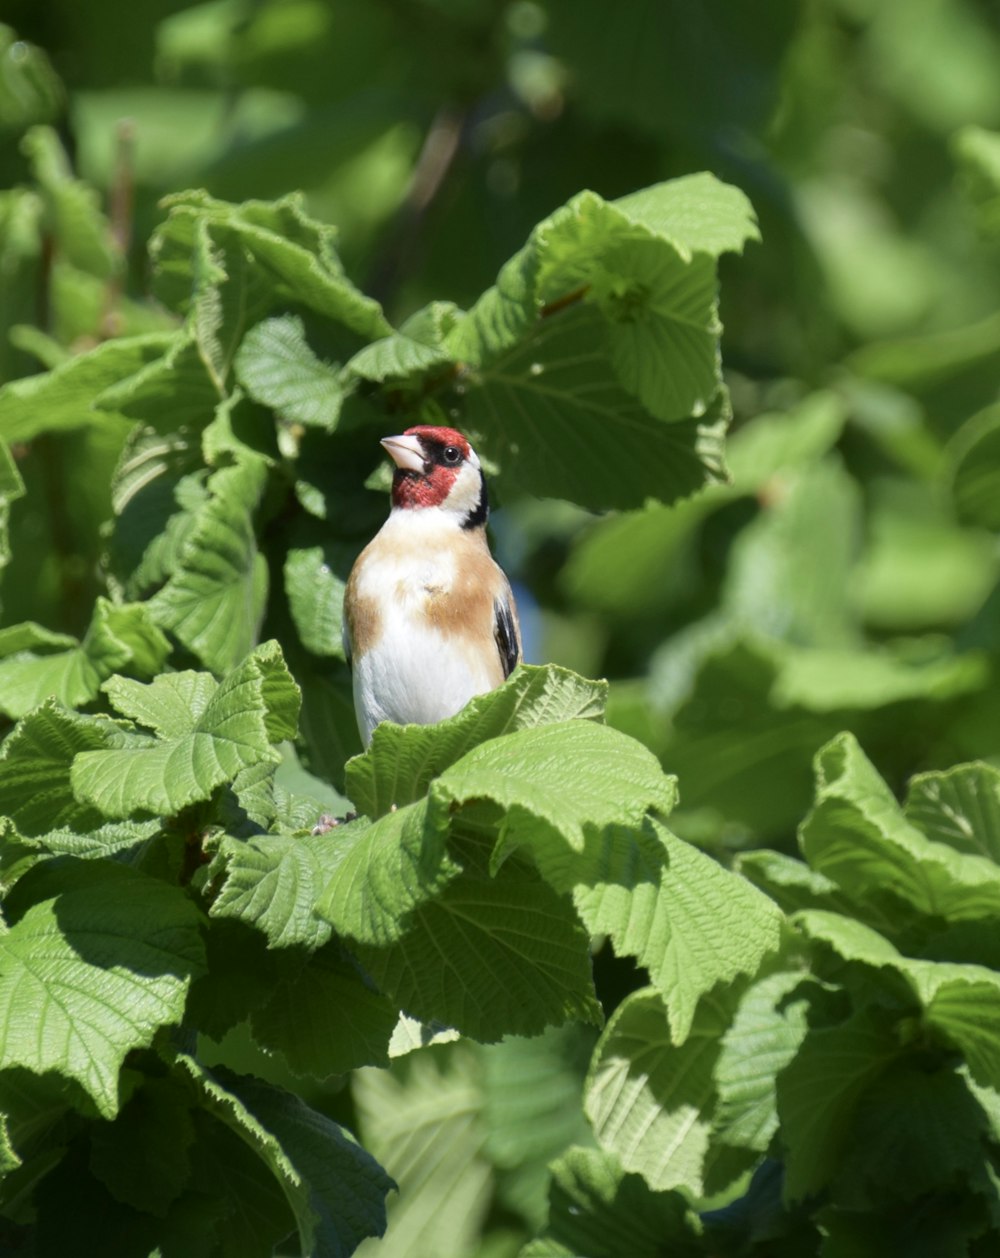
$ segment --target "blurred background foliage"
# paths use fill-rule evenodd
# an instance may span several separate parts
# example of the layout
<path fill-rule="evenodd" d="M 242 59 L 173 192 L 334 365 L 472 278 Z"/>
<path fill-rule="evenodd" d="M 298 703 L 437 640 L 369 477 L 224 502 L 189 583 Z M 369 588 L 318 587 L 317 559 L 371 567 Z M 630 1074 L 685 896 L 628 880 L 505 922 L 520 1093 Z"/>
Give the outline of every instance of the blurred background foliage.
<path fill-rule="evenodd" d="M 398 321 L 432 298 L 470 304 L 541 218 L 584 186 L 607 197 L 703 168 L 746 190 L 760 217 L 764 243 L 722 263 L 723 362 L 734 403 L 733 484 L 678 505 L 598 518 L 562 502 L 516 501 L 494 517 L 501 558 L 521 585 L 530 655 L 615 680 L 613 719 L 654 746 L 681 781 L 683 829 L 711 847 L 787 842 L 810 796 L 809 758 L 833 731 L 853 728 L 893 783 L 922 768 L 1000 753 L 997 426 L 1000 294 L 997 137 L 1000 126 L 1000 17 L 988 0 L 773 0 L 765 18 L 737 0 L 635 0 L 614 10 L 577 0 L 211 0 L 207 3 L 7 0 L 0 58 L 0 379 L 27 374 L 118 332 L 164 328 L 170 319 L 148 296 L 146 244 L 165 194 L 195 185 L 232 201 L 304 189 L 310 213 L 336 224 L 347 272 Z M 122 438 L 112 425 L 70 433 L 72 478 L 33 484 L 36 442 L 21 464 L 29 490 L 12 519 L 22 538 L 5 581 L 5 624 L 28 617 L 77 633 L 90 612 L 108 475 Z M 66 498 L 58 571 L 39 557 L 51 531 L 44 495 Z M 92 230 L 95 199 L 106 214 L 106 231 Z"/>
<path fill-rule="evenodd" d="M 608 198 L 705 168 L 749 194 L 760 219 L 763 243 L 722 261 L 723 363 L 735 410 L 729 460 L 733 482 L 673 506 L 596 517 L 567 502 L 512 500 L 494 514 L 500 559 L 518 583 L 530 656 L 612 679 L 611 719 L 655 749 L 680 780 L 679 832 L 721 854 L 757 844 L 790 848 L 812 795 L 811 757 L 831 735 L 851 729 L 896 788 L 913 772 L 978 757 L 1000 761 L 1000 14 L 992 0 L 6 0 L 0 29 L 0 382 L 55 364 L 120 332 L 157 331 L 173 324 L 148 293 L 147 243 L 163 196 L 190 186 L 235 202 L 304 189 L 310 214 L 337 225 L 341 255 L 354 282 L 382 302 L 394 325 L 430 299 L 470 304 L 521 245 L 534 224 L 585 186 Z M 45 435 L 15 453 L 28 491 L 12 507 L 13 554 L 5 560 L 3 626 L 29 619 L 78 635 L 87 624 L 97 589 L 109 483 L 128 426 L 114 420 L 62 434 L 58 461 Z M 541 1217 L 538 1183 L 513 1171 L 474 1126 L 511 1062 L 456 1050 L 447 1078 L 455 1108 L 431 1121 L 458 1124 L 469 1141 L 466 1225 L 474 1234 L 498 1183 L 502 1228 L 492 1253 Z M 392 1084 L 362 1082 L 357 1104 L 380 1114 L 377 1091 Z M 413 1162 L 388 1168 L 417 1182 L 428 1168 Z M 440 1102 L 442 1080 L 416 1081 Z"/>

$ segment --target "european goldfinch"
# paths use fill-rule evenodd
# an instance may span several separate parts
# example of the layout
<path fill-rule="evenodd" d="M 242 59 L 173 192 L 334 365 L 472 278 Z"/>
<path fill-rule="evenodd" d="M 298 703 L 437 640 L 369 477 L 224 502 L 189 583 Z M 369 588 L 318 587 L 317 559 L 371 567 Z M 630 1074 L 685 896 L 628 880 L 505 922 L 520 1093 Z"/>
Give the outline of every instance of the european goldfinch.
<path fill-rule="evenodd" d="M 344 645 L 353 669 L 353 693 L 359 729 L 366 747 L 379 722 L 431 724 L 458 712 L 472 697 L 498 687 L 522 657 L 518 619 L 509 581 L 490 555 L 485 530 L 488 513 L 487 490 L 479 459 L 465 437 L 449 427 L 419 426 L 380 441 L 395 463 L 389 517 L 379 532 L 359 556 L 348 578 L 344 606 Z"/>

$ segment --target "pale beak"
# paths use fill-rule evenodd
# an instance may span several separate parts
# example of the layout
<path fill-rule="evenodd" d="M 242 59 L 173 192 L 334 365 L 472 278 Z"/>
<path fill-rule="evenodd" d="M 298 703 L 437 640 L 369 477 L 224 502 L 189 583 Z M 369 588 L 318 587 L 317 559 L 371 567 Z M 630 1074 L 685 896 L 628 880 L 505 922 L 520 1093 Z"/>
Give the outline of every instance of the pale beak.
<path fill-rule="evenodd" d="M 384 448 L 399 468 L 423 474 L 425 467 L 425 457 L 419 439 L 413 435 L 401 435 L 383 438 L 380 443 Z"/>

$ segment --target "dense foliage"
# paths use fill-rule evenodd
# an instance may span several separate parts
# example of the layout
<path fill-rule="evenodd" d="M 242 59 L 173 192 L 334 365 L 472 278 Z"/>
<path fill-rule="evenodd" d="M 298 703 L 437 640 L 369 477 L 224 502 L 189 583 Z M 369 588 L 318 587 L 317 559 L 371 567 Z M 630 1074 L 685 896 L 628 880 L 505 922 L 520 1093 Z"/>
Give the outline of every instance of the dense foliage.
<path fill-rule="evenodd" d="M 975 0 L 826 0 L 768 5 L 768 23 L 736 0 L 622 5 L 487 0 L 228 0 L 136 6 L 15 3 L 0 41 L 0 886 L 0 1250 L 27 1255 L 379 1255 L 448 1258 L 989 1256 L 1000 1242 L 1000 267 L 1000 26 Z M 469 433 L 490 471 L 496 551 L 518 587 L 529 659 L 502 688 L 435 728 L 382 726 L 361 755 L 339 629 L 345 574 L 388 508 L 380 435 L 443 419 Z"/>

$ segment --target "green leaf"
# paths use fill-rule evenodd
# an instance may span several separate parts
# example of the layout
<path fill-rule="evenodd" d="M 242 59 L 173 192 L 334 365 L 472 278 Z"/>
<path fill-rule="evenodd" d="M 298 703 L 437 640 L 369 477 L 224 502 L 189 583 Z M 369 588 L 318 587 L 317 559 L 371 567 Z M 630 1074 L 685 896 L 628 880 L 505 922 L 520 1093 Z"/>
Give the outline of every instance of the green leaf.
<path fill-rule="evenodd" d="M 246 841 L 224 837 L 210 872 L 214 875 L 224 870 L 224 881 L 216 892 L 211 912 L 212 917 L 233 918 L 266 933 L 269 947 L 306 947 L 311 951 L 326 943 L 331 934 L 330 927 L 313 908 L 328 879 L 327 868 L 342 832 L 298 838 L 271 835 Z"/>
<path fill-rule="evenodd" d="M 994 1198 L 994 1190 L 985 1168 L 983 1142 L 988 1133 L 988 1123 L 961 1074 L 944 1069 L 930 1071 L 899 1062 L 865 1097 L 865 1104 L 859 1109 L 851 1138 L 851 1153 L 838 1178 L 848 1192 L 866 1197 L 900 1196 L 918 1209 L 922 1198 L 938 1192 L 973 1187 Z"/>
<path fill-rule="evenodd" d="M 413 379 L 436 367 L 442 367 L 455 361 L 447 345 L 447 338 L 461 313 L 451 302 L 433 302 L 408 318 L 397 331 L 387 337 L 374 341 L 356 353 L 346 364 L 346 372 L 366 379 L 380 382 L 400 377 Z"/>
<path fill-rule="evenodd" d="M 920 774 L 911 779 L 904 809 L 906 819 L 934 842 L 947 844 L 961 852 L 983 856 L 1000 865 L 1000 769 L 982 762 L 974 762 L 945 771 Z"/>
<path fill-rule="evenodd" d="M 782 1142 L 786 1150 L 786 1192 L 793 1201 L 823 1188 L 837 1171 L 848 1146 L 851 1129 L 866 1091 L 873 1088 L 900 1055 L 900 1048 L 886 1018 L 870 1007 L 862 1007 L 837 1026 L 810 1030 L 795 1056 L 777 1078 L 777 1102 Z"/>
<path fill-rule="evenodd" d="M 543 873 L 559 890 L 568 891 L 585 876 L 586 863 L 577 859 L 600 841 L 601 830 L 611 827 L 640 827 L 650 809 L 667 815 L 676 801 L 676 786 L 646 747 L 618 731 L 593 721 L 571 720 L 519 729 L 474 747 L 430 784 L 431 809 L 445 820 L 457 806 L 488 800 L 506 813 L 501 842 L 504 854 L 523 844 L 528 847 Z"/>
<path fill-rule="evenodd" d="M 97 810 L 77 798 L 71 785 L 71 765 L 78 754 L 104 747 L 113 725 L 105 719 L 79 716 L 62 709 L 53 699 L 21 720 L 0 749 L 0 814 L 11 818 L 24 836 L 36 836 L 64 826 L 81 833 L 100 826 L 104 818 Z"/>
<path fill-rule="evenodd" d="M 482 1113 L 484 1102 L 478 1060 L 466 1043 L 444 1051 L 416 1053 L 402 1069 L 357 1071 L 352 1077 L 352 1090 L 363 1140 L 398 1183 L 399 1192 L 390 1199 L 388 1227 L 384 1239 L 360 1252 L 387 1258 L 410 1258 L 414 1253 L 433 1254 L 464 1253 L 479 1240 L 490 1203 L 493 1174 L 484 1146 L 487 1134 Z"/>
<path fill-rule="evenodd" d="M 817 803 L 798 831 L 802 850 L 810 865 L 862 902 L 888 895 L 904 901 L 922 914 L 957 921 L 994 916 L 1000 911 L 1000 867 L 984 857 L 956 852 L 952 847 L 927 839 L 907 821 L 889 790 L 850 734 L 842 734 L 822 748 L 816 757 Z"/>
<path fill-rule="evenodd" d="M 0 441 L 0 573 L 10 558 L 9 520 L 11 504 L 25 494 L 24 483 L 10 450 L 4 441 Z"/>
<path fill-rule="evenodd" d="M 172 815 L 193 802 L 208 799 L 216 788 L 235 779 L 242 769 L 262 763 L 278 763 L 281 757 L 273 745 L 294 733 L 299 697 L 275 642 L 261 646 L 218 686 L 201 673 L 164 674 L 148 685 L 117 678 L 104 686 L 118 710 L 157 731 L 158 738 L 119 735 L 110 748 L 78 754 L 70 775 L 78 797 L 99 807 L 108 817 L 126 817 L 142 809 Z"/>
<path fill-rule="evenodd" d="M 626 1253 L 632 1258 L 659 1258 L 667 1252 L 673 1258 L 698 1258 L 705 1253 L 699 1220 L 682 1193 L 654 1192 L 640 1176 L 623 1172 L 615 1157 L 600 1149 L 571 1148 L 553 1165 L 548 1227 L 543 1241 L 535 1241 L 521 1252 L 521 1258 L 556 1258 L 587 1253 L 588 1258 L 617 1258 Z"/>
<path fill-rule="evenodd" d="M 148 601 L 150 611 L 159 626 L 172 632 L 211 670 L 220 674 L 234 667 L 254 645 L 266 605 L 268 582 L 266 559 L 259 552 L 252 518 L 265 488 L 266 469 L 260 460 L 249 460 L 217 471 L 208 482 L 211 498 L 198 512 L 196 520 L 178 548 L 177 567 L 162 588 Z"/>
<path fill-rule="evenodd" d="M 197 911 L 192 902 L 177 888 L 120 867 L 104 867 L 101 879 L 34 905 L 0 940 L 0 1024 L 3 1046 L 0 1069 L 22 1066 L 39 1075 L 51 1070 L 82 1085 L 104 1117 L 113 1118 L 119 1107 L 119 1072 L 127 1052 L 150 1045 L 159 1027 L 180 1023 L 189 982 L 205 965 Z"/>
<path fill-rule="evenodd" d="M 665 423 L 656 419 L 624 389 L 612 370 L 605 322 L 592 306 L 581 304 L 539 320 L 521 342 L 494 355 L 469 382 L 466 397 L 466 422 L 482 430 L 504 455 L 499 481 L 505 494 L 563 497 L 594 509 L 639 507 L 648 498 L 669 503 L 725 478 L 721 443 L 728 420 L 728 398 L 717 390 L 704 417 Z"/>
<path fill-rule="evenodd" d="M 121 1108 L 113 1122 L 96 1125 L 91 1136 L 90 1168 L 118 1201 L 162 1217 L 187 1184 L 191 1168 L 189 1149 L 196 1136 L 184 1092 L 172 1080 L 148 1078 Z"/>
<path fill-rule="evenodd" d="M 798 914 L 792 921 L 809 936 L 832 947 L 841 957 L 898 976 L 895 995 L 908 988 L 911 1001 L 922 1005 L 922 1026 L 931 1032 L 931 1038 L 943 1041 L 964 1054 L 974 1079 L 985 1086 L 1000 1088 L 1000 1066 L 993 1046 L 1000 1029 L 1000 974 L 982 965 L 946 963 L 907 958 L 873 929 L 836 914 L 813 910 Z"/>
<path fill-rule="evenodd" d="M 449 818 L 429 809 L 426 799 L 396 810 L 370 824 L 362 819 L 338 828 L 328 836 L 327 884 L 314 905 L 317 913 L 327 920 L 341 936 L 378 946 L 396 942 L 405 931 L 408 914 L 439 893 L 459 868 L 444 852 Z"/>
<path fill-rule="evenodd" d="M 388 1065 L 388 1045 L 398 1018 L 395 1006 L 366 983 L 358 969 L 337 945 L 328 945 L 311 956 L 295 975 L 277 985 L 270 999 L 252 1012 L 253 1038 L 269 1051 L 280 1051 L 294 1073 L 322 1079 L 367 1065 Z"/>
<path fill-rule="evenodd" d="M 697 1196 L 704 1195 L 720 1150 L 711 1144 L 711 1122 L 716 1100 L 713 1072 L 732 1011 L 726 1002 L 713 995 L 701 1001 L 685 1044 L 675 1046 L 661 996 L 653 989 L 642 989 L 627 996 L 609 1020 L 594 1055 L 585 1091 L 585 1109 L 601 1147 L 615 1154 L 625 1169 L 639 1173 L 654 1190 L 681 1188 Z"/>
<path fill-rule="evenodd" d="M 375 731 L 368 752 L 351 760 L 347 768 L 347 793 L 360 811 L 372 817 L 382 816 L 393 808 L 423 798 L 432 781 L 476 745 L 515 731 L 572 719 L 602 720 L 607 683 L 588 681 L 557 665 L 536 666 L 522 665 L 496 690 L 474 698 L 458 715 L 431 727 L 380 725 Z"/>
<path fill-rule="evenodd" d="M 295 627 L 304 647 L 315 655 L 345 659 L 342 630 L 344 592 L 352 563 L 356 555 L 356 547 L 328 539 L 324 543 L 310 546 L 291 546 L 286 553 L 284 568 L 284 586 Z"/>
<path fill-rule="evenodd" d="M 717 283 L 714 261 L 708 254 L 690 252 L 669 239 L 625 218 L 617 209 L 585 191 L 536 229 L 539 256 L 538 299 L 546 306 L 555 306 L 569 293 L 583 291 L 585 303 L 596 305 L 605 319 L 609 355 L 620 383 L 659 420 L 672 421 L 705 414 L 720 385 L 718 338 L 720 333 L 715 304 Z"/>
<path fill-rule="evenodd" d="M 836 460 L 827 460 L 783 477 L 773 499 L 735 539 L 722 597 L 726 612 L 742 627 L 801 646 L 836 647 L 855 644 L 857 632 L 847 598 L 848 581 L 855 558 L 860 519 L 858 487 Z"/>
<path fill-rule="evenodd" d="M 778 948 L 782 918 L 771 901 L 747 882 L 654 822 L 651 827 L 663 849 L 663 862 L 658 878 L 598 879 L 592 884 L 577 885 L 573 899 L 590 932 L 609 935 L 617 955 L 634 955 L 649 971 L 650 978 L 665 1000 L 673 1042 L 680 1045 L 687 1039 L 700 999 L 719 984 L 730 983 L 740 975 L 755 973 L 764 957 Z"/>
<path fill-rule="evenodd" d="M 1000 532 L 1000 407 L 993 405 L 973 416 L 956 434 L 951 444 L 951 489 L 958 518 L 966 524 Z"/>
<path fill-rule="evenodd" d="M 384 336 L 391 330 L 378 303 L 359 292 L 345 275 L 334 248 L 335 229 L 310 218 L 304 211 L 301 194 L 292 194 L 273 202 L 249 201 L 236 205 L 213 199 L 202 191 L 179 193 L 166 199 L 169 217 L 153 236 L 150 247 L 157 270 L 157 288 L 165 303 L 179 309 L 186 307 L 193 284 L 206 282 L 196 273 L 198 232 L 206 230 L 213 242 L 223 241 L 248 254 L 257 272 L 271 284 L 274 305 L 301 304 L 365 337 Z"/>
<path fill-rule="evenodd" d="M 173 344 L 174 334 L 155 333 L 146 335 L 110 340 L 46 373 L 11 382 L 0 388 L 0 430 L 8 443 L 28 441 L 43 432 L 69 430 L 102 420 L 103 416 L 94 409 L 96 398 L 106 388 L 162 356 Z"/>
<path fill-rule="evenodd" d="M 137 426 L 126 440 L 112 483 L 112 504 L 116 516 L 107 554 L 108 567 L 128 599 L 139 599 L 163 585 L 177 568 L 183 543 L 194 526 L 199 510 L 209 498 L 205 483 L 209 472 L 202 466 L 201 451 L 189 432 L 161 436 L 152 428 Z"/>
<path fill-rule="evenodd" d="M 72 176 L 68 159 L 55 130 L 45 125 L 30 128 L 21 141 L 22 150 L 29 159 L 34 177 L 42 191 L 57 249 L 72 265 L 103 279 L 110 278 L 119 267 L 121 261 L 115 256 L 110 225 L 101 212 L 98 193 L 95 189 Z"/>
<path fill-rule="evenodd" d="M 978 213 L 981 229 L 984 234 L 992 236 L 1000 235 L 1000 134 L 978 126 L 966 126 L 959 131 L 954 140 L 954 148 L 965 177 L 967 191 Z"/>
<path fill-rule="evenodd" d="M 599 1022 L 601 1015 L 593 990 L 588 935 L 579 924 L 568 902 L 544 883 L 532 867 L 512 857 L 491 877 L 473 860 L 433 898 L 415 907 L 402 940 L 381 950 L 361 945 L 358 956 L 379 987 L 407 1012 L 424 1021 L 439 1021 L 479 1041 L 492 1042 L 507 1034 L 529 1035 L 570 1020 Z"/>
<path fill-rule="evenodd" d="M 273 409 L 286 421 L 331 431 L 336 427 L 343 395 L 343 388 L 336 370 L 318 359 L 307 344 L 301 319 L 292 315 L 266 320 L 256 325 L 244 336 L 235 360 L 236 378 L 253 399 Z"/>
<path fill-rule="evenodd" d="M 741 189 L 723 183 L 706 171 L 654 185 L 615 200 L 612 205 L 631 220 L 691 251 L 700 251 L 715 255 L 726 251 L 741 252 L 745 242 L 761 240 L 751 204 Z"/>
<path fill-rule="evenodd" d="M 51 697 L 68 707 L 80 706 L 95 698 L 102 682 L 116 672 L 127 671 L 150 677 L 159 670 L 169 651 L 169 643 L 149 618 L 143 605 L 114 605 L 99 597 L 88 629 L 82 642 L 61 634 L 52 634 L 31 622 L 0 631 L 0 710 L 17 719 Z"/>
<path fill-rule="evenodd" d="M 219 1069 L 211 1073 L 183 1054 L 177 1059 L 190 1074 L 202 1096 L 204 1105 L 262 1160 L 279 1183 L 294 1214 L 302 1251 L 318 1258 L 338 1258 L 351 1253 L 366 1236 L 381 1235 L 385 1228 L 385 1196 L 394 1185 L 381 1167 L 334 1122 L 304 1104 L 301 1100 L 261 1081 Z"/>
<path fill-rule="evenodd" d="M 480 1049 L 486 1130 L 485 1151 L 498 1172 L 497 1196 L 507 1209 L 513 1210 L 539 1231 L 546 1220 L 550 1162 L 575 1142 L 590 1142 L 590 1133 L 580 1102 L 586 1068 L 596 1035 L 589 1036 L 579 1024 L 570 1024 L 529 1038 L 506 1036 L 500 1043 Z"/>
<path fill-rule="evenodd" d="M 809 1028 L 812 998 L 820 989 L 816 981 L 797 972 L 779 972 L 756 982 L 745 992 L 724 1035 L 715 1073 L 719 1099 L 715 1125 L 720 1138 L 727 1144 L 765 1153 L 778 1129 L 776 1078 L 795 1056 Z"/>
<path fill-rule="evenodd" d="M 164 438 L 169 435 L 173 441 L 189 427 L 198 433 L 208 423 L 223 394 L 218 382 L 213 379 L 195 337 L 188 331 L 177 331 L 163 354 L 134 370 L 122 371 L 121 376 L 98 394 L 93 405 L 100 410 L 120 414 L 149 426 Z"/>

